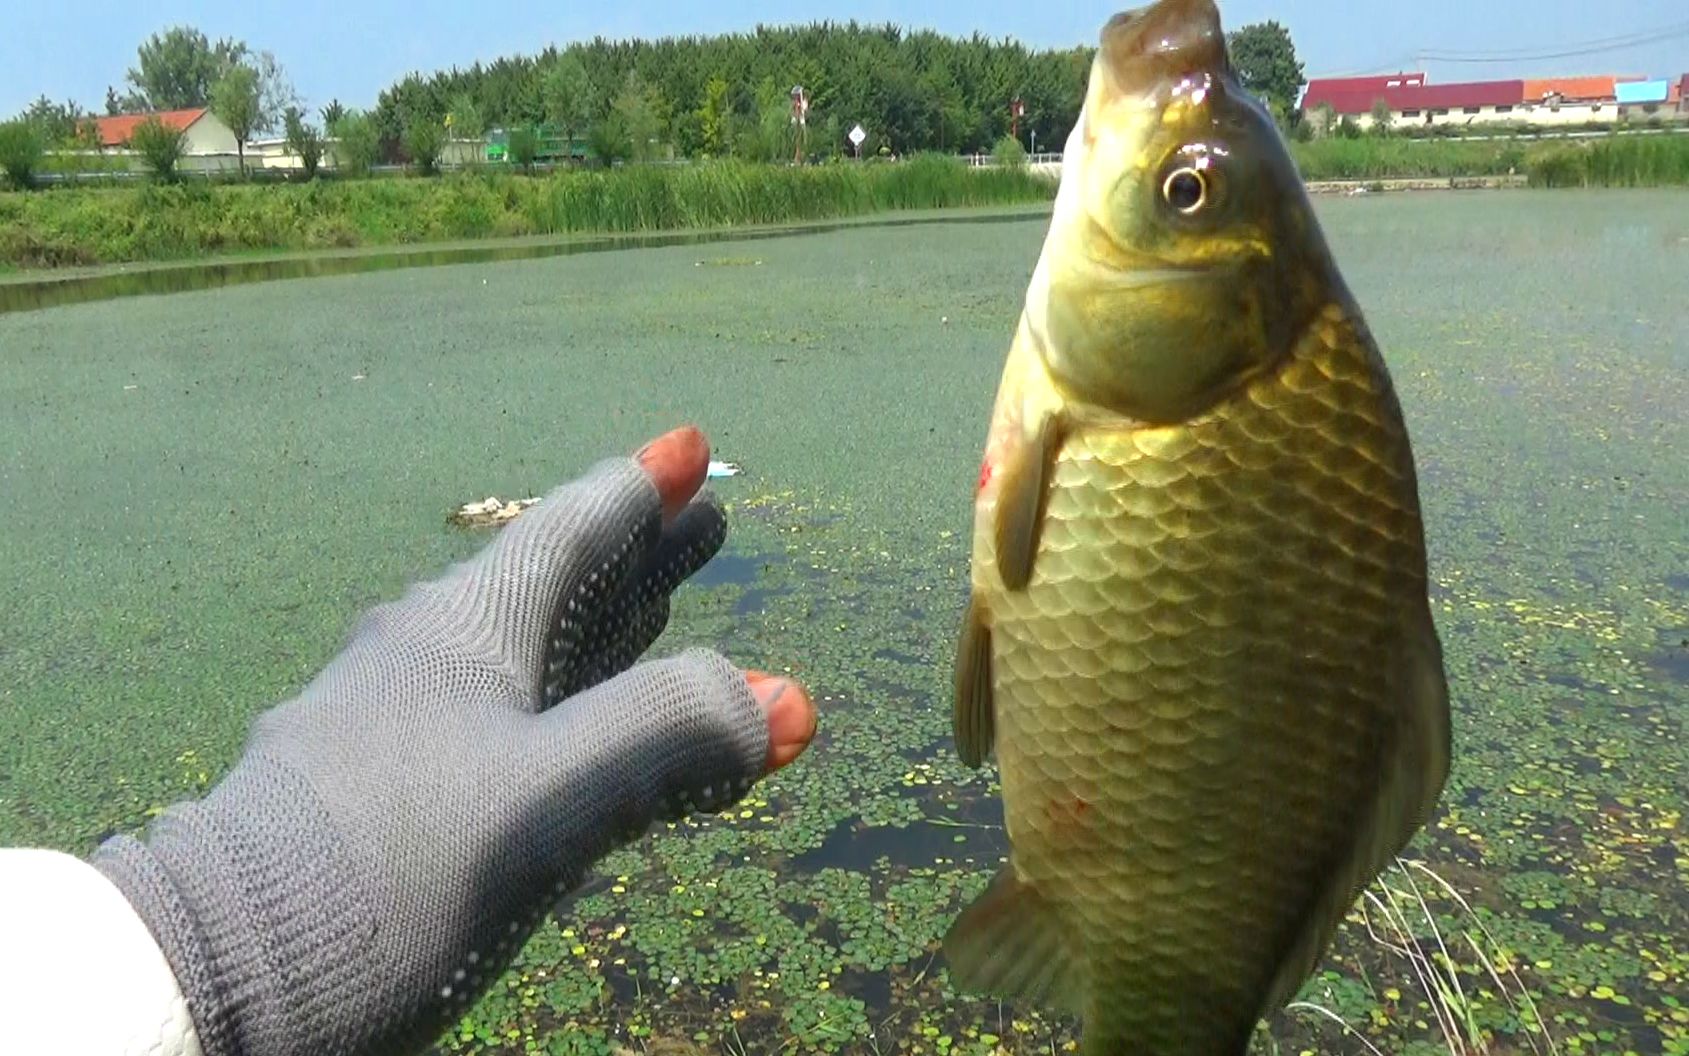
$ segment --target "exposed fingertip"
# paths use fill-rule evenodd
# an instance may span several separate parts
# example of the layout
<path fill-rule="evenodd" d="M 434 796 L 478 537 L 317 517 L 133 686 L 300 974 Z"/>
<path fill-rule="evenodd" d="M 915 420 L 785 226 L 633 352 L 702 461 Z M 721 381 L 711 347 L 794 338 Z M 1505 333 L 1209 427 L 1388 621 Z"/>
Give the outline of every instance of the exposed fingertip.
<path fill-rule="evenodd" d="M 774 772 L 788 765 L 801 755 L 812 741 L 817 728 L 818 717 L 810 697 L 800 685 L 793 680 L 752 670 L 746 676 L 754 698 L 765 714 L 769 728 L 769 743 L 767 772 Z"/>
<path fill-rule="evenodd" d="M 710 453 L 710 446 L 703 432 L 696 425 L 685 425 L 660 436 L 646 444 L 635 455 L 636 460 L 650 475 L 657 487 L 662 501 L 665 521 L 673 519 L 689 502 L 702 486 L 707 476 Z"/>

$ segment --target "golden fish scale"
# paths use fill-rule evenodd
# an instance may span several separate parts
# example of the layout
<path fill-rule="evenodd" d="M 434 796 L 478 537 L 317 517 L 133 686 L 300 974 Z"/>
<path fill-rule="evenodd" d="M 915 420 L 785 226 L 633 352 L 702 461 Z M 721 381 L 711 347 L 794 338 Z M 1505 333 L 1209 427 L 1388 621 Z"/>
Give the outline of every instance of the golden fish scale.
<path fill-rule="evenodd" d="M 1334 308 L 1317 320 L 1290 363 L 1192 424 L 1132 432 L 1079 431 L 1057 459 L 1033 580 L 1022 593 L 997 589 L 987 530 L 980 535 L 993 644 L 997 750 L 1016 874 L 1060 907 L 1068 932 L 1084 944 L 1093 996 L 1085 1015 L 1088 1044 L 1118 1037 L 1143 1053 L 1223 1051 L 1248 1032 L 1306 908 L 1346 850 L 1377 787 L 1377 760 L 1403 701 L 1408 645 L 1426 624 L 1425 562 L 1409 442 L 1386 373 L 1370 343 Z"/>

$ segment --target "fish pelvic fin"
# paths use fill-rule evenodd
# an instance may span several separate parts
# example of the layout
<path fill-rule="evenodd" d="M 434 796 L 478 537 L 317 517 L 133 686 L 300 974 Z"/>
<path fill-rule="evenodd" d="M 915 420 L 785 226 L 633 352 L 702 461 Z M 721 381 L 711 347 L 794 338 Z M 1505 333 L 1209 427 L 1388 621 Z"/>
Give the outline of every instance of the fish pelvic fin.
<path fill-rule="evenodd" d="M 1083 1013 L 1089 991 L 1081 945 L 1062 920 L 1055 907 L 1034 888 L 1015 878 L 1012 865 L 1003 866 L 987 890 L 957 917 L 942 942 L 953 980 L 961 989 L 1058 1008 L 1075 1016 Z"/>
<path fill-rule="evenodd" d="M 1450 712 L 1440 643 L 1427 612 L 1421 630 L 1400 666 L 1400 719 L 1379 754 L 1380 781 L 1376 795 L 1359 816 L 1355 838 L 1335 856 L 1327 881 L 1310 902 L 1298 930 L 1284 951 L 1260 1016 L 1269 1017 L 1293 999 L 1317 965 L 1341 921 L 1365 889 L 1392 863 L 1429 819 L 1444 787 L 1451 763 Z"/>
<path fill-rule="evenodd" d="M 977 596 L 969 600 L 963 622 L 956 661 L 953 712 L 953 726 L 958 753 L 963 764 L 977 769 L 991 752 L 994 739 L 994 711 L 990 628 L 984 622 L 985 613 Z"/>
<path fill-rule="evenodd" d="M 1052 411 L 1042 415 L 1031 430 L 1011 447 L 1002 469 L 1002 481 L 997 499 L 994 539 L 996 561 L 1003 584 L 1011 591 L 1022 591 L 1031 579 L 1044 516 L 1053 464 L 1064 439 L 1065 425 L 1060 414 Z"/>

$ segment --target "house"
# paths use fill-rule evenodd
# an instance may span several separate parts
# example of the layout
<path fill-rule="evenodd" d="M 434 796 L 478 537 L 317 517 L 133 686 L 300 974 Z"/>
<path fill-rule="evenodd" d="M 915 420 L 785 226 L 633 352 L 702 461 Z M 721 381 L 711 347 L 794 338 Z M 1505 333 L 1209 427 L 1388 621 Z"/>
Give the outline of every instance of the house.
<path fill-rule="evenodd" d="M 1677 107 L 1680 113 L 1689 114 L 1689 73 L 1685 73 L 1677 86 L 1676 99 Z"/>
<path fill-rule="evenodd" d="M 1525 80 L 1525 120 L 1532 124 L 1549 125 L 1570 125 L 1613 120 L 1617 114 L 1616 84 L 1625 78 L 1604 75 L 1600 76 L 1580 76 Z"/>
<path fill-rule="evenodd" d="M 155 118 L 167 128 L 184 132 L 184 156 L 197 157 L 237 153 L 238 144 L 233 132 L 206 107 L 144 114 L 131 114 L 94 118 L 94 123 L 102 152 L 126 151 L 136 129 L 150 118 Z"/>
<path fill-rule="evenodd" d="M 1621 117 L 1639 118 L 1657 115 L 1668 112 L 1673 108 L 1669 106 L 1672 84 L 1666 79 L 1622 82 L 1616 85 L 1618 113 Z"/>
<path fill-rule="evenodd" d="M 1410 123 L 1435 124 L 1462 123 L 1519 119 L 1517 113 L 1525 102 L 1525 82 L 1517 80 L 1441 85 L 1426 84 L 1423 74 L 1401 74 L 1382 77 L 1311 80 L 1303 102 L 1305 112 L 1328 104 L 1338 115 L 1351 117 L 1364 127 L 1370 127 L 1374 110 L 1380 100 L 1390 109 L 1392 126 Z"/>

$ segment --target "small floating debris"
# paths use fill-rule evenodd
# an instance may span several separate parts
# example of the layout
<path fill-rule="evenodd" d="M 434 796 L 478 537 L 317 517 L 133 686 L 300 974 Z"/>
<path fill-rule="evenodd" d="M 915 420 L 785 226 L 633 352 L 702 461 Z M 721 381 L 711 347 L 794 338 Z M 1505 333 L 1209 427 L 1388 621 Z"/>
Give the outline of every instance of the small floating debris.
<path fill-rule="evenodd" d="M 505 502 L 493 495 L 483 500 L 464 504 L 449 517 L 451 523 L 465 527 L 481 527 L 498 526 L 514 519 L 527 509 L 542 501 L 537 496 Z"/>
<path fill-rule="evenodd" d="M 707 478 L 712 479 L 737 476 L 742 472 L 741 467 L 734 463 L 721 461 L 711 460 L 708 466 Z"/>

